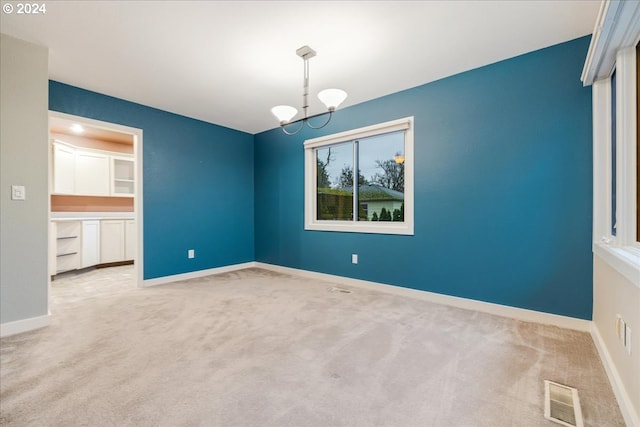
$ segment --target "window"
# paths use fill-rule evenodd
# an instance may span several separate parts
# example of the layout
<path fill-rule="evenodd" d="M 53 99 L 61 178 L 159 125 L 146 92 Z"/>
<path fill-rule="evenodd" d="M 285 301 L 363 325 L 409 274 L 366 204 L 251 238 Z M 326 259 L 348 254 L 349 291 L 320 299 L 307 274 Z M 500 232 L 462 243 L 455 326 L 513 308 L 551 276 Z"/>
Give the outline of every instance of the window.
<path fill-rule="evenodd" d="M 638 171 L 640 160 L 640 144 L 638 138 L 639 109 L 638 92 L 640 85 L 639 71 L 640 67 L 640 22 L 637 18 L 640 7 L 639 2 L 607 2 L 599 13 L 581 78 L 585 86 L 592 85 L 593 133 L 593 252 L 640 288 L 640 175 Z"/>
<path fill-rule="evenodd" d="M 610 181 L 611 187 L 611 235 L 616 237 L 617 210 L 616 201 L 616 193 L 617 189 L 616 180 L 616 163 L 617 161 L 616 148 L 616 72 L 614 69 L 610 81 L 611 113 L 611 145 L 611 177 Z"/>
<path fill-rule="evenodd" d="M 636 124 L 636 175 L 636 241 L 640 243 L 640 41 L 636 47 Z"/>
<path fill-rule="evenodd" d="M 413 235 L 413 116 L 376 125 L 305 141 L 305 229 L 312 230 Z"/>
<path fill-rule="evenodd" d="M 638 49 L 635 43 L 632 47 L 618 50 L 615 56 L 614 72 L 607 78 L 595 81 L 593 85 L 594 131 L 594 252 L 633 282 L 640 286 L 640 255 L 638 200 L 640 195 L 638 191 L 638 149 L 637 112 L 638 74 L 636 53 Z"/>

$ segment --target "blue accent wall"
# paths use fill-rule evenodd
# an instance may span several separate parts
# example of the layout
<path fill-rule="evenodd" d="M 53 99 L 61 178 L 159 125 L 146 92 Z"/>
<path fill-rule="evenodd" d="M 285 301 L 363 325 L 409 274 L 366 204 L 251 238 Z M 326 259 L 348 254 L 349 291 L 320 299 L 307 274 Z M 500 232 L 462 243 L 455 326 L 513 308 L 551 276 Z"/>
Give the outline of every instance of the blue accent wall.
<path fill-rule="evenodd" d="M 255 240 L 257 261 L 401 286 L 590 320 L 592 311 L 592 137 L 591 88 L 583 88 L 579 78 L 589 44 L 587 36 L 337 111 L 330 125 L 319 131 L 306 131 L 296 136 L 285 136 L 278 128 L 255 135 Z M 305 139 L 405 117 L 415 116 L 415 236 L 403 236 L 304 231 L 304 168 L 303 143 Z M 359 265 L 351 264 L 351 253 L 359 254 Z"/>
<path fill-rule="evenodd" d="M 142 129 L 143 133 L 143 172 L 144 278 L 147 279 L 247 262 L 254 260 L 254 137 L 249 134 L 96 93 L 50 80 L 49 87 L 49 106 L 51 110 Z M 195 249 L 196 258 L 187 259 L 187 249 Z"/>

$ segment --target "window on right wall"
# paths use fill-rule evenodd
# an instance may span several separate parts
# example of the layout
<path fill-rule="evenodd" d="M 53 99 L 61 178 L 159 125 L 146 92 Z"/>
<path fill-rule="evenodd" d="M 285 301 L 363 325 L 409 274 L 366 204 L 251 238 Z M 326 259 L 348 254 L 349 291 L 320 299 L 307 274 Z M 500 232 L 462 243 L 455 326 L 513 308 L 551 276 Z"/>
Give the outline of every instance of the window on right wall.
<path fill-rule="evenodd" d="M 594 159 L 594 198 L 595 202 L 594 219 L 594 250 L 610 249 L 609 254 L 618 254 L 626 262 L 630 260 L 640 268 L 640 175 L 638 164 L 640 157 L 640 136 L 638 136 L 638 95 L 640 83 L 639 70 L 640 43 L 627 48 L 618 50 L 616 54 L 614 68 L 609 77 L 595 82 L 593 94 L 595 127 L 594 132 L 594 147 L 597 153 Z"/>
<path fill-rule="evenodd" d="M 584 85 L 592 87 L 593 149 L 593 253 L 640 288 L 640 170 L 640 138 L 639 134 L 640 114 L 640 22 L 637 18 L 640 8 L 640 3 L 606 1 L 600 11 L 591 40 L 581 78 Z"/>
<path fill-rule="evenodd" d="M 640 242 L 640 41 L 636 46 L 636 242 Z"/>
<path fill-rule="evenodd" d="M 610 79 L 611 116 L 611 145 L 611 177 L 610 181 L 611 187 L 611 235 L 616 237 L 617 217 L 617 185 L 616 181 L 617 169 L 617 157 L 616 150 L 617 146 L 616 141 L 616 93 L 617 87 L 616 70 L 614 69 Z"/>

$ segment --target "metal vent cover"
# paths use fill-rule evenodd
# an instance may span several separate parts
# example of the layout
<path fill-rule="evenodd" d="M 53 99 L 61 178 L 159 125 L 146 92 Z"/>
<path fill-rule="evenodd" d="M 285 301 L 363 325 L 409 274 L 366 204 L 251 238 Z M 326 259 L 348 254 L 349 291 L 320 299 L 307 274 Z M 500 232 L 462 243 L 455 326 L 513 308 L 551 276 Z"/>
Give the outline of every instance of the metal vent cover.
<path fill-rule="evenodd" d="M 346 294 L 352 293 L 352 291 L 348 289 L 338 287 L 334 286 L 335 287 L 328 288 L 329 292 L 333 292 L 348 293 Z"/>
<path fill-rule="evenodd" d="M 580 404 L 578 393 L 577 389 L 551 381 L 545 380 L 545 410 L 544 414 L 545 418 L 562 425 L 570 427 L 584 427 L 583 419 Z"/>

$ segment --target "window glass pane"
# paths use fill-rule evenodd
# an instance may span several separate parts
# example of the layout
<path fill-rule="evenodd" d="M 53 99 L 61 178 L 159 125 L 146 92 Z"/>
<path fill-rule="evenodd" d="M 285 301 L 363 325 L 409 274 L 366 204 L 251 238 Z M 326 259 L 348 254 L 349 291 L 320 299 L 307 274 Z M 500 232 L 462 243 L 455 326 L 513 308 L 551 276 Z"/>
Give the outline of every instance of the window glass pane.
<path fill-rule="evenodd" d="M 616 236 L 616 191 L 616 71 L 614 70 L 611 79 L 611 235 Z"/>
<path fill-rule="evenodd" d="M 404 185 L 405 179 L 404 162 L 405 158 L 404 139 L 404 132 L 400 131 L 361 139 L 358 143 L 358 156 L 359 176 L 358 197 L 359 211 L 358 220 L 363 221 L 404 221 Z"/>
<path fill-rule="evenodd" d="M 353 187 L 344 185 L 348 180 L 349 171 L 353 170 L 353 143 L 349 142 L 315 150 L 317 169 L 316 189 L 317 205 L 317 220 L 330 220 L 353 221 Z"/>

